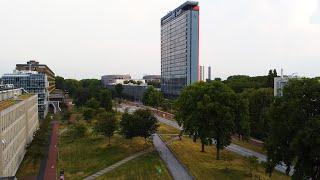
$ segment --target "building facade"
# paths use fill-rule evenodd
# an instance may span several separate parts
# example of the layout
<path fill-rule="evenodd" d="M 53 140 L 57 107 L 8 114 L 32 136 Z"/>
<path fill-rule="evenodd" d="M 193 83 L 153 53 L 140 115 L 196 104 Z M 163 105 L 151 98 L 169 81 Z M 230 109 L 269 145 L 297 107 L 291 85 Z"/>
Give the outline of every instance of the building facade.
<path fill-rule="evenodd" d="M 142 101 L 143 95 L 147 89 L 148 87 L 148 85 L 144 84 L 140 84 L 140 85 L 129 83 L 131 84 L 122 84 L 123 89 L 122 94 L 128 98 L 133 100 L 134 101 Z M 105 87 L 113 91 L 115 91 L 115 88 L 116 84 L 109 84 L 105 86 Z"/>
<path fill-rule="evenodd" d="M 283 90 L 285 86 L 289 83 L 290 79 L 296 79 L 299 77 L 297 76 L 286 76 L 282 75 L 281 77 L 275 77 L 274 80 L 274 94 L 275 98 L 277 96 L 283 96 Z"/>
<path fill-rule="evenodd" d="M 174 97 L 179 95 L 181 91 L 184 87 L 193 83 L 199 81 L 199 9 L 198 2 L 188 1 L 183 4 L 169 13 L 161 19 L 161 90 L 165 95 Z"/>
<path fill-rule="evenodd" d="M 16 72 L 9 74 L 3 74 L 2 79 L 4 84 L 12 84 L 17 88 L 22 88 L 29 93 L 33 93 L 38 95 L 38 104 L 39 118 L 43 120 L 46 116 L 48 112 L 48 107 L 49 87 L 49 83 L 47 79 L 47 75 L 45 74 L 39 74 L 38 72 L 32 71 L 16 71 Z"/>
<path fill-rule="evenodd" d="M 34 60 L 30 60 L 25 64 L 16 64 L 16 70 L 21 71 L 35 71 L 39 73 L 40 74 L 46 74 L 49 84 L 48 91 L 49 89 L 49 93 L 53 92 L 55 89 L 55 74 L 47 65 L 43 64 L 38 64 L 40 63 Z"/>
<path fill-rule="evenodd" d="M 0 177 L 11 177 L 15 175 L 23 159 L 26 152 L 26 147 L 32 140 L 34 132 L 38 129 L 39 125 L 38 116 L 38 101 L 37 95 L 33 94 L 22 94 L 22 89 L 15 89 L 13 90 L 0 90 L 0 157 Z"/>
<path fill-rule="evenodd" d="M 155 82 L 156 82 L 160 83 L 161 79 L 161 75 L 147 75 L 143 76 L 143 78 L 144 79 L 146 83 Z"/>
<path fill-rule="evenodd" d="M 131 80 L 131 76 L 129 75 L 104 75 L 106 76 L 102 76 L 101 79 L 103 85 L 105 86 L 109 84 L 114 84 L 118 81 L 116 80 L 121 80 L 125 81 L 127 80 Z"/>

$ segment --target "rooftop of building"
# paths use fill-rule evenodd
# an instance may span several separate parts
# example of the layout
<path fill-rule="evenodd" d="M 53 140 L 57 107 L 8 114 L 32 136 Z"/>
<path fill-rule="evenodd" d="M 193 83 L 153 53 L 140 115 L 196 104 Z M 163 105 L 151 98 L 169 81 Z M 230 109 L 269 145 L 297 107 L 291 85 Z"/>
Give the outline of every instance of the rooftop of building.
<path fill-rule="evenodd" d="M 25 64 L 16 64 L 16 67 L 21 66 L 25 66 L 26 67 L 31 65 L 32 66 L 38 66 L 38 67 L 42 66 L 46 68 L 53 74 L 55 73 L 48 67 L 48 66 L 44 64 L 40 64 L 38 61 L 34 60 L 31 60 L 29 61 Z"/>
<path fill-rule="evenodd" d="M 176 12 L 180 10 L 180 9 L 184 9 L 184 8 L 188 7 L 192 6 L 190 7 L 198 6 L 198 2 L 194 1 L 187 1 L 175 9 L 166 14 L 165 16 L 161 18 L 161 22 L 162 21 L 166 19 L 172 15 L 172 12 Z"/>
<path fill-rule="evenodd" d="M 144 78 L 142 79 L 149 78 L 161 78 L 161 75 L 146 75 L 142 77 Z"/>
<path fill-rule="evenodd" d="M 130 74 L 114 74 L 110 75 L 103 75 L 102 78 L 109 77 L 115 77 L 113 78 L 120 77 L 130 77 L 131 78 Z"/>
<path fill-rule="evenodd" d="M 36 94 L 29 93 L 27 94 L 23 94 L 19 96 L 15 99 L 15 98 L 8 99 L 3 101 L 0 101 L 0 111 L 1 111 L 10 107 L 18 103 L 31 97 L 35 95 Z"/>
<path fill-rule="evenodd" d="M 3 74 L 2 78 L 3 77 L 14 76 L 28 76 L 32 74 L 32 75 L 37 74 L 42 75 L 44 74 L 40 74 L 36 71 L 21 71 L 15 70 L 11 73 L 7 73 Z"/>

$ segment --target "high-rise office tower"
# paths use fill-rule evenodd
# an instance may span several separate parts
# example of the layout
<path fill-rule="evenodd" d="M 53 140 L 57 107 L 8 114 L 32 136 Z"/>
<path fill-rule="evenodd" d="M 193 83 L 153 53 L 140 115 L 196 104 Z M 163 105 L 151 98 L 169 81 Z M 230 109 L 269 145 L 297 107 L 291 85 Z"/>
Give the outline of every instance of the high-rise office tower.
<path fill-rule="evenodd" d="M 178 96 L 184 87 L 193 83 L 199 81 L 199 9 L 198 2 L 188 1 L 183 4 L 169 13 L 161 19 L 161 89 L 165 96 L 174 97 Z"/>

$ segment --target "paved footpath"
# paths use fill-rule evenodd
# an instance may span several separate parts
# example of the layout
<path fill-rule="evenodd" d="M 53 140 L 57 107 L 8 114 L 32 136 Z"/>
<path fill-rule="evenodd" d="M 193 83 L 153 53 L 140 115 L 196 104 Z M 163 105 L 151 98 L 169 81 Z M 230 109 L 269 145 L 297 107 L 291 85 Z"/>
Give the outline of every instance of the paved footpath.
<path fill-rule="evenodd" d="M 166 164 L 172 176 L 175 180 L 191 180 L 193 179 L 192 175 L 190 175 L 188 171 L 177 159 L 169 149 L 166 145 L 160 138 L 158 134 L 154 134 L 153 137 L 153 143 L 159 154 L 161 158 Z"/>
<path fill-rule="evenodd" d="M 44 177 L 46 180 L 56 180 L 56 176 L 57 158 L 57 148 L 58 134 L 58 130 L 59 124 L 57 121 L 53 121 L 52 124 L 52 131 L 50 141 L 49 151 L 48 158 L 46 164 L 45 170 Z"/>
<path fill-rule="evenodd" d="M 90 176 L 85 178 L 84 180 L 93 180 L 105 174 L 122 165 L 138 157 L 150 152 L 154 150 L 153 148 L 149 148 L 148 150 L 142 151 L 133 155 L 130 156 L 104 169 L 103 169 L 96 173 Z"/>

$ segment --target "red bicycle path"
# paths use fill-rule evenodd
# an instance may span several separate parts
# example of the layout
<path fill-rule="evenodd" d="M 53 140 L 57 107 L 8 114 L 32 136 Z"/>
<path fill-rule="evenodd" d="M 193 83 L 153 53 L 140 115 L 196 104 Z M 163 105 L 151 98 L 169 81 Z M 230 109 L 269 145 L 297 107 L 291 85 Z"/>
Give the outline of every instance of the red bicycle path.
<path fill-rule="evenodd" d="M 57 176 L 57 169 L 56 171 L 57 165 L 57 161 L 58 145 L 57 147 L 58 139 L 58 129 L 59 125 L 58 121 L 53 121 L 52 124 L 52 128 L 50 140 L 50 144 L 48 154 L 48 158 L 46 164 L 45 170 L 44 177 L 45 180 L 56 180 Z"/>

